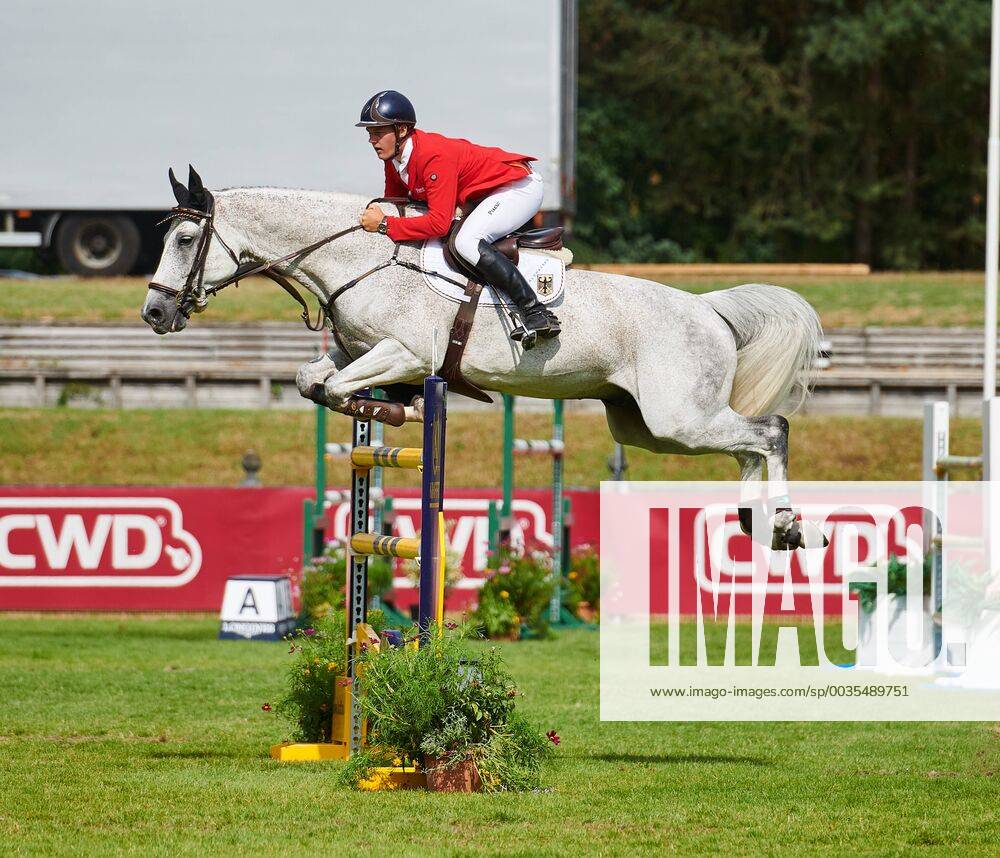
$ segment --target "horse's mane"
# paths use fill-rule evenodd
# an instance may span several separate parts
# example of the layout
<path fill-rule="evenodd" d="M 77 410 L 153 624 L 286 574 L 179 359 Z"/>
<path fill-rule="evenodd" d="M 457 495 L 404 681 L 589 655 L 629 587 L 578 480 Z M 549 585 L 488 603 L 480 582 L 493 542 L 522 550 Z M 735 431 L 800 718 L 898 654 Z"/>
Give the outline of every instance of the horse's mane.
<path fill-rule="evenodd" d="M 217 195 L 235 193 L 245 193 L 249 194 L 260 193 L 279 195 L 288 195 L 303 198 L 309 198 L 324 202 L 334 202 L 339 200 L 358 199 L 360 195 L 343 192 L 312 189 L 270 186 L 235 186 L 217 189 L 214 193 Z"/>

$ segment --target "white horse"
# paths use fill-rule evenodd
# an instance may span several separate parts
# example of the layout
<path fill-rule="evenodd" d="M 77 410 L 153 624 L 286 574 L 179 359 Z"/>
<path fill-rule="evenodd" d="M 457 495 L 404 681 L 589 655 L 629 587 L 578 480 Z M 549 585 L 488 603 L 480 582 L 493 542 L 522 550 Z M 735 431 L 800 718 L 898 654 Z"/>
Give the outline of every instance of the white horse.
<path fill-rule="evenodd" d="M 552 305 L 563 325 L 562 335 L 526 351 L 509 339 L 507 318 L 493 306 L 479 309 L 461 366 L 466 379 L 486 390 L 541 398 L 601 399 L 615 441 L 660 453 L 698 454 L 721 452 L 736 458 L 746 490 L 758 490 L 766 465 L 776 532 L 790 548 L 822 543 L 817 530 L 800 527 L 787 502 L 788 421 L 774 410 L 790 398 L 796 406 L 808 395 L 811 367 L 823 334 L 815 310 L 797 293 L 772 285 L 748 284 L 699 296 L 647 280 L 585 270 L 568 270 L 564 295 Z M 354 195 L 268 188 L 234 188 L 207 195 L 193 170 L 188 189 L 173 179 L 180 206 L 214 209 L 211 217 L 174 217 L 165 237 L 163 251 L 141 315 L 158 335 L 183 329 L 187 320 L 177 294 L 193 283 L 192 310 L 203 310 L 213 286 L 232 278 L 240 263 L 281 259 L 329 234 L 355 226 L 367 200 Z M 445 344 L 458 306 L 427 287 L 421 273 L 390 264 L 339 296 L 329 312 L 344 346 L 301 366 L 295 378 L 301 395 L 339 411 L 362 389 L 417 382 L 440 368 L 432 363 L 432 335 Z M 395 244 L 381 234 L 351 231 L 304 256 L 290 258 L 275 268 L 326 304 L 336 288 L 391 258 Z M 398 259 L 420 264 L 419 242 L 400 245 Z"/>

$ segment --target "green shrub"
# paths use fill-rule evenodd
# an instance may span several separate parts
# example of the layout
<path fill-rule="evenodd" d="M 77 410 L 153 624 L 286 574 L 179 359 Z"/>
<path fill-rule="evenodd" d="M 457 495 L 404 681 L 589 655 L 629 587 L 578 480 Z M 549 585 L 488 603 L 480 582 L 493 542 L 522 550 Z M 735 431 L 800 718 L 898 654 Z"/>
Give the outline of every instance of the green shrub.
<path fill-rule="evenodd" d="M 518 625 L 524 626 L 537 638 L 550 634 L 548 609 L 553 590 L 551 554 L 541 551 L 532 551 L 523 555 L 517 555 L 504 551 L 499 556 L 499 564 L 480 590 L 479 603 L 472 615 L 473 624 L 478 625 L 487 636 L 494 637 L 503 636 Z"/>
<path fill-rule="evenodd" d="M 890 555 L 887 568 L 886 592 L 891 595 L 905 595 L 907 591 L 907 564 L 895 555 Z M 877 582 L 871 581 L 850 583 L 849 588 L 850 592 L 857 595 L 860 608 L 864 613 L 870 613 L 874 611 L 877 603 L 878 587 Z M 931 557 L 929 554 L 923 561 L 923 581 L 922 585 L 924 595 L 930 595 Z"/>
<path fill-rule="evenodd" d="M 571 554 L 569 570 L 567 574 L 563 594 L 563 605 L 569 609 L 574 616 L 579 616 L 580 602 L 586 602 L 595 612 L 600 610 L 600 572 L 598 552 L 587 544 L 574 550 Z"/>
<path fill-rule="evenodd" d="M 507 592 L 501 589 L 502 582 L 493 583 L 497 573 L 480 589 L 477 607 L 472 615 L 472 620 L 487 638 L 505 638 L 519 631 L 521 620 Z"/>
<path fill-rule="evenodd" d="M 288 688 L 276 705 L 275 710 L 294 726 L 293 740 L 301 742 L 330 742 L 332 707 L 337 680 L 344 674 L 346 667 L 346 618 L 342 611 L 332 611 L 317 618 L 312 626 L 297 630 L 287 638 L 290 644 L 289 654 L 293 660 L 288 672 Z"/>
<path fill-rule="evenodd" d="M 390 764 L 401 759 L 421 761 L 425 754 L 437 758 L 463 758 L 475 760 L 486 790 L 494 791 L 533 788 L 538 786 L 542 758 L 548 747 L 546 739 L 514 710 L 518 689 L 495 647 L 471 657 L 460 633 L 437 638 L 421 647 L 370 647 L 361 657 L 359 706 L 367 720 L 369 749 L 364 759 L 352 765 L 350 777 L 358 784 L 370 765 Z"/>

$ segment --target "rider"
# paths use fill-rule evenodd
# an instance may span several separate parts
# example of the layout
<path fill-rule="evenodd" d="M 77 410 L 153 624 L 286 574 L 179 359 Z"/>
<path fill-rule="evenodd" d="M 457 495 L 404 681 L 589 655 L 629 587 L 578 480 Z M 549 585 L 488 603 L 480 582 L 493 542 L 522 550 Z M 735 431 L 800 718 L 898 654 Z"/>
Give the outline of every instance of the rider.
<path fill-rule="evenodd" d="M 404 197 L 427 202 L 428 213 L 412 218 L 387 217 L 374 202 L 362 213 L 360 223 L 366 231 L 383 233 L 395 241 L 408 241 L 445 236 L 450 229 L 457 205 L 476 205 L 464 218 L 453 243 L 459 255 L 490 285 L 506 292 L 518 307 L 524 329 L 546 338 L 558 336 L 560 329 L 557 317 L 541 304 L 517 267 L 492 244 L 523 225 L 539 210 L 543 195 L 543 180 L 529 165 L 535 158 L 415 129 L 416 113 L 410 101 L 399 92 L 388 90 L 374 94 L 364 105 L 357 127 L 366 128 L 374 150 L 385 166 L 385 197 Z M 516 331 L 519 340 L 525 332 Z"/>

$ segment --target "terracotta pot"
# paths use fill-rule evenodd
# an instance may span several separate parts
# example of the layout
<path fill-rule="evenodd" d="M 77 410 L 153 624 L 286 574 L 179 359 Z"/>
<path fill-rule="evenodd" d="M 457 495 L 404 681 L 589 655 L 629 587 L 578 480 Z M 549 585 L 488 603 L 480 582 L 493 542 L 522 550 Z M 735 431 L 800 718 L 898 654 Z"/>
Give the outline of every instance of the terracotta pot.
<path fill-rule="evenodd" d="M 474 761 L 468 758 L 453 759 L 449 757 L 439 758 L 424 755 L 424 767 L 428 789 L 432 791 L 472 793 L 481 789 L 481 782 L 477 768 Z"/>

